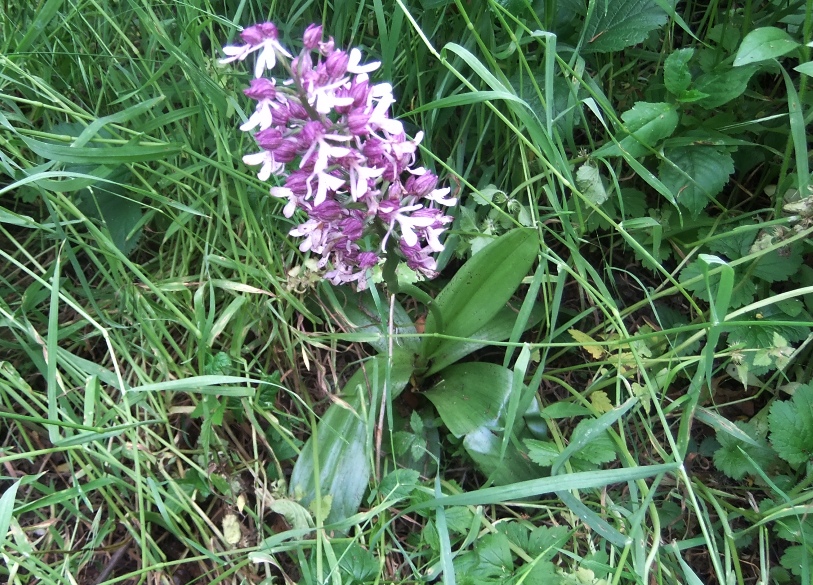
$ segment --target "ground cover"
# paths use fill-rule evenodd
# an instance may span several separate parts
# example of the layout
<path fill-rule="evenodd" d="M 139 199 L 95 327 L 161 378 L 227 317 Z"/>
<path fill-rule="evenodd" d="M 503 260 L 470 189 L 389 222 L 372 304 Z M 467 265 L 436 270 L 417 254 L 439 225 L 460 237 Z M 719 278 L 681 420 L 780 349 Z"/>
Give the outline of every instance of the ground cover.
<path fill-rule="evenodd" d="M 809 583 L 813 558 L 809 541 L 813 435 L 810 341 L 813 305 L 813 215 L 808 148 L 813 7 L 803 3 L 671 3 L 654 0 L 569 1 L 457 0 L 261 3 L 48 0 L 4 6 L 0 16 L 0 519 L 0 578 L 7 583 Z M 240 130 L 258 103 L 242 93 L 254 76 L 257 54 L 224 64 L 243 26 L 275 22 L 274 38 L 294 56 L 315 39 L 303 35 L 314 22 L 343 49 L 359 48 L 372 83 L 391 83 L 392 115 L 375 132 L 398 120 L 406 149 L 423 132 L 413 168 L 423 166 L 405 195 L 454 202 L 424 222 L 384 209 L 367 223 L 358 249 L 377 257 L 333 253 L 322 267 L 307 196 L 288 209 L 279 189 L 300 166 L 296 157 L 280 176 L 259 177 L 250 155 L 273 137 Z M 375 202 L 353 195 L 335 197 L 350 216 Z M 331 151 L 330 165 L 307 173 L 341 176 L 341 152 Z M 410 247 L 409 228 L 436 248 L 431 257 Z M 302 116 L 329 115 L 338 129 L 339 110 L 312 103 Z M 399 182 L 383 174 L 366 179 L 372 190 Z M 278 63 L 279 89 L 290 74 Z M 444 250 L 430 239 L 437 226 Z"/>

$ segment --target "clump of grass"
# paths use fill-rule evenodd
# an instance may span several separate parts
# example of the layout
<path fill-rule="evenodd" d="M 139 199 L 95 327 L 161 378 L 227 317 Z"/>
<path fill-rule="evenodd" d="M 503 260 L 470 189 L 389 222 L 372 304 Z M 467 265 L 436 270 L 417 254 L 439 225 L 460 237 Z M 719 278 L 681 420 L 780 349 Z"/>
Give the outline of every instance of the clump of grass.
<path fill-rule="evenodd" d="M 811 494 L 808 468 L 776 434 L 780 412 L 807 428 L 789 395 L 810 380 L 811 219 L 806 141 L 811 12 L 791 6 L 779 16 L 756 5 L 701 7 L 691 2 L 674 13 L 645 12 L 647 32 L 618 37 L 599 4 L 576 8 L 540 3 L 533 10 L 512 2 L 336 3 L 329 9 L 312 2 L 268 6 L 187 0 L 160 7 L 129 0 L 10 6 L 0 16 L 0 196 L 0 426 L 2 579 L 10 583 L 225 582 L 596 582 L 808 582 L 811 565 L 804 511 Z M 471 359 L 502 364 L 536 396 L 547 436 L 521 447 L 536 475 L 529 484 L 490 485 L 423 395 L 435 381 L 431 376 L 390 404 L 361 511 L 331 526 L 313 525 L 324 499 L 307 509 L 287 489 L 294 462 L 331 404 L 349 404 L 339 392 L 360 363 L 371 364 L 373 329 L 356 330 L 335 311 L 344 293 L 302 277 L 306 260 L 287 235 L 292 223 L 239 159 L 251 146 L 237 127 L 245 116 L 241 74 L 217 65 L 221 47 L 241 26 L 265 20 L 271 14 L 286 42 L 294 42 L 308 23 L 320 21 L 342 46 L 360 45 L 382 61 L 381 76 L 393 82 L 406 128 L 426 130 L 425 155 L 461 189 L 461 208 L 443 256 L 441 280 L 420 285 L 433 297 L 473 253 L 516 225 L 534 226 L 541 243 L 535 266 L 509 306 L 530 324 L 531 306 L 541 307 L 537 324 L 499 344 L 488 338 Z M 760 62 L 734 63 L 746 34 L 770 26 L 773 42 L 790 48 Z M 746 92 L 714 106 L 715 74 Z M 410 320 L 421 320 L 427 299 L 399 296 Z M 547 454 L 564 455 L 555 471 L 534 462 Z M 617 481 L 602 487 L 589 479 L 601 467 Z M 579 435 L 588 423 L 601 432 L 601 441 Z M 375 287 L 381 315 L 387 291 Z"/>

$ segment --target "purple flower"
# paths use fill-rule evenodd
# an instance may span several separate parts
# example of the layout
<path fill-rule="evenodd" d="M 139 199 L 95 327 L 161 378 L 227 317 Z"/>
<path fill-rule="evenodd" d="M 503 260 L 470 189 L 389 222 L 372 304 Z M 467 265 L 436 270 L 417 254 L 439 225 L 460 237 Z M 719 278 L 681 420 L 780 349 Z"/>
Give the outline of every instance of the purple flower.
<path fill-rule="evenodd" d="M 423 133 L 419 131 L 412 140 L 406 136 L 402 122 L 389 117 L 395 100 L 391 83 L 371 84 L 369 74 L 380 68 L 380 61 L 364 63 L 361 51 L 354 47 L 347 52 L 335 48 L 333 38 L 323 41 L 323 27 L 313 24 L 303 33 L 303 51 L 294 58 L 279 44 L 277 28 L 270 22 L 246 28 L 240 35 L 245 45 L 225 47 L 223 63 L 241 61 L 256 51 L 255 77 L 244 93 L 256 102 L 255 111 L 240 128 L 245 131 L 258 129 L 254 136 L 260 151 L 242 157 L 246 165 L 259 166 L 258 177 L 265 181 L 273 175 L 285 177 L 284 186 L 271 187 L 270 194 L 284 200 L 283 215 L 291 219 L 299 209 L 306 219 L 291 229 L 289 235 L 300 239 L 299 250 L 317 256 L 320 269 L 330 266 L 324 276 L 335 284 L 352 284 L 361 290 L 369 286 L 370 269 L 382 262 L 389 237 L 398 239 L 398 255 L 413 269 L 429 279 L 438 274 L 432 254 L 443 251 L 442 236 L 452 219 L 439 208 L 456 204 L 448 188 L 438 188 L 438 176 L 423 167 L 413 168 Z M 280 81 L 263 75 L 281 60 L 292 77 Z"/>

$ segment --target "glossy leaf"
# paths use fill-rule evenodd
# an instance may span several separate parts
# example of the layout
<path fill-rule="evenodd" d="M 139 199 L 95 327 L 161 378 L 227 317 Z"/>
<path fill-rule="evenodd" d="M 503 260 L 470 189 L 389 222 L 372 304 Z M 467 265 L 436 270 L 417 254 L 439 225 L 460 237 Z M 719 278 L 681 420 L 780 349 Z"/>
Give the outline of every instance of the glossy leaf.
<path fill-rule="evenodd" d="M 737 67 L 779 57 L 799 47 L 799 43 L 792 39 L 786 31 L 775 27 L 763 27 L 751 31 L 744 39 L 737 52 L 733 66 Z"/>
<path fill-rule="evenodd" d="M 459 438 L 481 427 L 493 428 L 497 426 L 505 404 L 511 392 L 513 376 L 511 370 L 495 364 L 483 362 L 469 362 L 451 366 L 445 369 L 441 381 L 424 395 L 433 403 L 444 423 L 453 435 Z"/>
<path fill-rule="evenodd" d="M 290 493 L 306 507 L 318 497 L 323 501 L 330 501 L 330 509 L 324 523 L 338 522 L 352 515 L 357 511 L 368 485 L 371 471 L 372 451 L 372 429 L 376 419 L 377 404 L 371 402 L 381 399 L 382 391 L 387 378 L 388 360 L 387 355 L 380 355 L 368 361 L 348 381 L 339 396 L 343 402 L 332 404 L 317 425 L 313 434 L 303 448 L 294 467 L 290 482 Z M 393 397 L 402 391 L 411 376 L 413 355 L 408 352 L 399 352 L 392 356 L 392 368 L 389 373 L 389 391 Z"/>
<path fill-rule="evenodd" d="M 506 304 L 530 269 L 538 253 L 538 236 L 536 230 L 526 228 L 513 230 L 499 237 L 467 261 L 436 298 L 434 306 L 442 317 L 442 325 L 432 311 L 427 318 L 425 329 L 426 334 L 438 333 L 461 338 L 469 338 L 490 321 Z M 454 345 L 469 342 L 464 340 L 441 339 L 426 336 L 420 351 L 424 358 L 430 358 L 437 354 L 450 351 Z"/>
<path fill-rule="evenodd" d="M 519 451 L 512 442 L 503 454 L 501 453 L 502 439 L 484 426 L 466 435 L 463 444 L 465 449 L 480 471 L 490 478 L 495 485 L 505 485 L 520 481 L 535 479 L 541 475 L 540 470 L 531 462 L 526 453 Z"/>
<path fill-rule="evenodd" d="M 488 342 L 499 342 L 507 340 L 510 336 L 517 319 L 517 311 L 509 307 L 504 307 L 487 323 L 480 329 L 471 335 L 467 341 L 443 345 L 435 354 L 431 366 L 424 376 L 429 376 L 458 361 L 471 353 L 488 345 Z M 525 326 L 526 330 L 540 322 L 544 315 L 544 307 L 540 304 L 536 304 L 533 308 Z"/>

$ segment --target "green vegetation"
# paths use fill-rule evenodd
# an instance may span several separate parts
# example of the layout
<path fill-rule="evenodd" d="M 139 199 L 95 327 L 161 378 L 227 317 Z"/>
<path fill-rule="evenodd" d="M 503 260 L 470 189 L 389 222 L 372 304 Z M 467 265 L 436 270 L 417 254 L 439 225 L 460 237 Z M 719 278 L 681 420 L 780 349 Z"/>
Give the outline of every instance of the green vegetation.
<path fill-rule="evenodd" d="M 40 0 L 5 4 L 0 20 L 0 579 L 9 583 L 441 583 L 589 584 L 810 583 L 813 573 L 813 356 L 813 208 L 807 130 L 811 117 L 813 2 L 668 2 L 661 0 L 436 0 L 349 2 Z M 423 130 L 422 159 L 461 198 L 433 281 L 388 266 L 368 292 L 328 284 L 288 232 L 297 222 L 240 159 L 257 147 L 239 127 L 253 107 L 242 93 L 251 67 L 221 66 L 222 48 L 245 25 L 274 20 L 284 46 L 298 49 L 305 26 L 318 21 L 342 48 L 357 46 L 382 65 L 372 78 L 394 86 L 396 114 L 411 135 Z"/>

